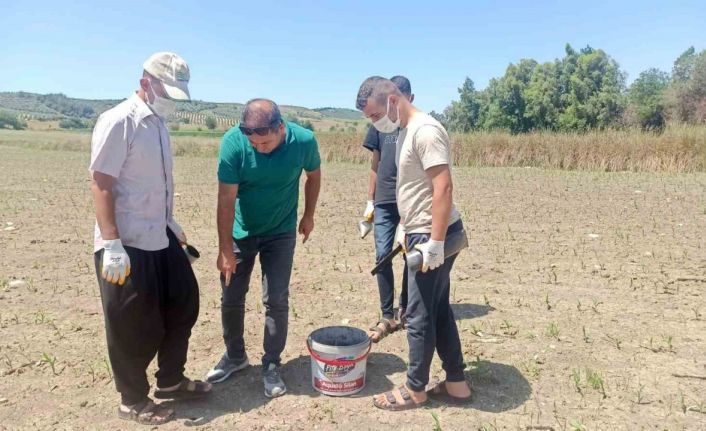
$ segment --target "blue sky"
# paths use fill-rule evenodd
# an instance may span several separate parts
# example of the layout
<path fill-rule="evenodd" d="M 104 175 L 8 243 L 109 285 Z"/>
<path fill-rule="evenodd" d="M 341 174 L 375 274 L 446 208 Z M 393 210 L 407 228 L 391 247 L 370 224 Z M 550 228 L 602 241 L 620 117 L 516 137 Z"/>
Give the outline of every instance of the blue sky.
<path fill-rule="evenodd" d="M 332 106 L 353 108 L 358 85 L 369 75 L 405 75 L 410 78 L 419 108 L 440 111 L 457 95 L 457 89 L 468 75 L 481 90 L 491 78 L 502 75 L 508 64 L 527 57 L 543 62 L 562 56 L 566 42 L 578 48 L 590 45 L 610 53 L 628 74 L 628 83 L 649 66 L 669 71 L 675 58 L 692 44 L 699 50 L 706 48 L 706 8 L 703 1 L 600 1 L 584 2 L 538 1 L 328 1 L 183 1 L 58 1 L 6 2 L 0 15 L 0 91 L 60 92 L 78 98 L 124 98 L 136 87 L 143 61 L 154 51 L 169 50 L 179 53 L 189 62 L 192 71 L 191 92 L 195 99 L 225 102 L 242 102 L 253 97 L 270 97 L 279 103 L 312 107 Z"/>

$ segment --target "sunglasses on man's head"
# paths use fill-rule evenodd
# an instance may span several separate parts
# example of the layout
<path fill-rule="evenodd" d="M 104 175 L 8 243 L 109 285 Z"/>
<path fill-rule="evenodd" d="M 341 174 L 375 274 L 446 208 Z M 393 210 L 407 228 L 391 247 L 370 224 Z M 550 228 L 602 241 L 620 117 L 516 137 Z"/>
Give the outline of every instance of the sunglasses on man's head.
<path fill-rule="evenodd" d="M 260 127 L 254 128 L 250 128 L 240 125 L 239 128 L 243 134 L 247 136 L 251 136 L 252 134 L 256 134 L 260 136 L 266 136 L 272 129 L 274 125 L 279 123 L 280 121 L 279 119 L 275 119 L 267 126 Z"/>

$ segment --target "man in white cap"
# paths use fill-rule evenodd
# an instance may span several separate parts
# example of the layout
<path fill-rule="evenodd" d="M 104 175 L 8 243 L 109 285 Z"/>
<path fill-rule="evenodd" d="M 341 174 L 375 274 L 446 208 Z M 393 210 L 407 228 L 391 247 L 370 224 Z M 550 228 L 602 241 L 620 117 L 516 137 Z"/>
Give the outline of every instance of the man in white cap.
<path fill-rule="evenodd" d="M 173 217 L 173 198 L 172 157 L 169 137 L 165 121 L 175 110 L 177 100 L 191 100 L 188 90 L 189 70 L 187 63 L 174 53 L 161 52 L 153 55 L 145 62 L 139 90 L 126 100 L 100 116 L 93 131 L 90 169 L 96 216 L 94 259 L 104 312 L 108 351 L 117 390 L 121 395 L 121 404 L 117 412 L 120 418 L 157 426 L 174 418 L 173 410 L 156 404 L 148 397 L 150 386 L 147 379 L 146 370 L 151 361 L 158 355 L 157 387 L 153 397 L 163 399 L 179 399 L 205 396 L 211 392 L 211 384 L 187 379 L 184 374 L 189 338 L 199 313 L 199 293 L 197 281 L 182 246 L 186 244 L 186 236 Z"/>

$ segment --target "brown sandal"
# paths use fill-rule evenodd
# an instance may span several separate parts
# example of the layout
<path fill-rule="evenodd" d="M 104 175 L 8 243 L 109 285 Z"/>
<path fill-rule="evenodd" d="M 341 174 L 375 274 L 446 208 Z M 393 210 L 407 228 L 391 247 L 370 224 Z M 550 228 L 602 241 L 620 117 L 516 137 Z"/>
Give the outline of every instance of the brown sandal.
<path fill-rule="evenodd" d="M 118 416 L 120 419 L 133 421 L 143 425 L 162 425 L 174 419 L 174 411 L 171 409 L 157 405 L 149 397 L 147 400 L 129 407 L 130 411 L 125 411 L 118 407 Z"/>
<path fill-rule="evenodd" d="M 383 394 L 387 403 L 385 404 L 378 402 L 374 396 L 373 401 L 374 406 L 380 409 L 390 411 L 400 411 L 413 409 L 422 407 L 428 404 L 428 399 L 420 403 L 416 403 L 412 398 L 406 386 L 402 385 L 392 391 L 388 391 Z M 395 390 L 398 391 L 403 401 L 402 403 L 398 403 L 394 393 Z"/>
<path fill-rule="evenodd" d="M 386 336 L 395 332 L 399 329 L 399 325 L 393 320 L 381 318 L 375 325 L 368 329 L 376 333 L 378 338 L 375 340 L 371 338 L 372 343 L 377 343 L 386 337 Z M 380 327 L 382 324 L 383 328 Z M 392 325 L 394 321 L 394 326 Z"/>
<path fill-rule="evenodd" d="M 160 399 L 172 399 L 181 400 L 199 398 L 204 397 L 210 394 L 212 390 L 212 384 L 197 380 L 191 380 L 184 378 L 175 389 L 167 390 L 157 388 L 154 392 L 154 397 Z"/>

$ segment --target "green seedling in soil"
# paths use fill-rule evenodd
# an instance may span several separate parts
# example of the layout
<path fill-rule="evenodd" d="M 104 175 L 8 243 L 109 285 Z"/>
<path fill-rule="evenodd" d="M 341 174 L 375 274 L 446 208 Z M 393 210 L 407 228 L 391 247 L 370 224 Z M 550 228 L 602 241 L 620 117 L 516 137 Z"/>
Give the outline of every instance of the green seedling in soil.
<path fill-rule="evenodd" d="M 44 363 L 49 365 L 54 375 L 57 375 L 56 366 L 57 359 L 56 357 L 46 353 L 43 353 L 39 362 Z"/>
<path fill-rule="evenodd" d="M 541 371 L 536 360 L 532 358 L 520 364 L 522 369 L 529 377 L 534 378 L 539 377 Z"/>
<path fill-rule="evenodd" d="M 513 328 L 513 326 L 507 320 L 503 320 L 503 321 L 500 326 L 501 330 L 504 335 L 513 336 L 517 334 L 518 333 L 518 329 Z"/>
<path fill-rule="evenodd" d="M 581 375 L 580 370 L 576 369 L 575 368 L 572 372 L 572 380 L 574 384 L 576 391 L 583 396 L 581 380 Z"/>
<path fill-rule="evenodd" d="M 594 312 L 594 313 L 599 314 L 598 307 L 598 306 L 603 303 L 594 299 L 591 307 Z"/>
<path fill-rule="evenodd" d="M 664 338 L 666 345 L 667 343 L 667 348 L 669 352 L 673 353 L 674 352 L 673 345 L 672 340 L 673 342 L 673 337 L 671 336 L 667 336 L 665 337 Z"/>
<path fill-rule="evenodd" d="M 558 325 L 554 322 L 551 322 L 548 327 L 547 332 L 547 334 L 551 337 L 556 339 L 559 340 L 559 336 L 560 332 Z"/>
<path fill-rule="evenodd" d="M 580 300 L 577 300 L 577 311 L 582 312 L 582 305 Z"/>
<path fill-rule="evenodd" d="M 586 369 L 586 379 L 588 383 L 592 389 L 597 390 L 601 392 L 604 398 L 608 398 L 607 397 L 605 390 L 603 377 L 597 372 L 590 369 Z"/>
<path fill-rule="evenodd" d="M 484 299 L 484 304 L 490 309 L 494 309 L 491 305 L 489 301 L 489 300 L 485 294 L 483 295 Z"/>
<path fill-rule="evenodd" d="M 644 397 L 644 390 L 645 386 L 639 383 L 638 384 L 638 388 L 636 394 L 636 404 L 641 405 L 641 404 L 645 404 Z"/>
<path fill-rule="evenodd" d="M 577 419 L 573 419 L 575 420 L 571 420 L 570 424 L 571 428 L 571 431 L 587 431 L 587 428 L 582 423 L 582 422 Z"/>
<path fill-rule="evenodd" d="M 102 364 L 107 373 L 109 377 L 109 380 L 112 381 L 113 379 L 113 377 L 112 368 L 108 359 L 104 357 L 103 360 Z"/>
<path fill-rule="evenodd" d="M 692 311 L 693 311 L 695 316 L 695 320 L 697 320 L 697 321 L 701 319 L 702 315 L 700 312 L 700 309 L 697 307 L 692 307 Z"/>
<path fill-rule="evenodd" d="M 433 427 L 433 431 L 442 431 L 442 429 L 439 418 L 438 414 L 436 412 L 432 412 L 432 415 L 431 413 L 434 422 Z"/>
<path fill-rule="evenodd" d="M 484 336 L 483 335 L 483 332 L 482 332 L 480 327 L 477 327 L 474 323 L 471 327 L 470 332 L 474 335 L 480 337 Z"/>

